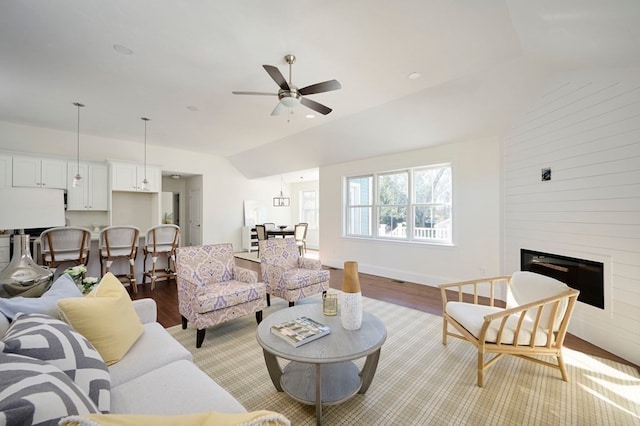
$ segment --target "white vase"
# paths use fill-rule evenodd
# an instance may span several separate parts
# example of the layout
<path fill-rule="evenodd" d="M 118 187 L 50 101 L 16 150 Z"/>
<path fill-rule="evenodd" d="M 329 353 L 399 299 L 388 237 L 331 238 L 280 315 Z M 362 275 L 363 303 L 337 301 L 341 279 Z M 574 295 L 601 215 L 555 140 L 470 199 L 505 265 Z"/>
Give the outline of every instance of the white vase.
<path fill-rule="evenodd" d="M 343 328 L 347 330 L 356 330 L 360 329 L 362 322 L 362 296 L 361 291 L 357 293 L 342 293 L 340 300 L 341 310 L 340 314 Z"/>

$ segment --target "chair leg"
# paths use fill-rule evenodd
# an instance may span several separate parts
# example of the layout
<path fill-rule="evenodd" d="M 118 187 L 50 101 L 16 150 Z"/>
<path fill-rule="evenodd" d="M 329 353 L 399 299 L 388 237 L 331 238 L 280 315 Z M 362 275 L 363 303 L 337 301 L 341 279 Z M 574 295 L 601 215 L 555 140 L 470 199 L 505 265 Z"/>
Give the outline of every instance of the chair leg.
<path fill-rule="evenodd" d="M 480 351 L 478 351 L 478 362 L 477 369 L 478 369 L 477 373 L 478 387 L 483 387 L 484 364 L 484 353 Z"/>
<path fill-rule="evenodd" d="M 442 343 L 443 345 L 447 345 L 447 340 L 448 324 L 446 318 L 443 317 L 443 321 L 442 338 Z"/>
<path fill-rule="evenodd" d="M 269 308 L 270 304 L 270 294 L 267 293 L 266 295 L 267 301 L 267 305 Z"/>
<path fill-rule="evenodd" d="M 200 348 L 201 347 L 204 340 L 206 329 L 199 329 L 197 330 L 196 343 L 196 348 Z"/>
<path fill-rule="evenodd" d="M 187 327 L 188 319 L 183 316 L 181 316 L 182 322 L 182 329 L 186 329 Z"/>
<path fill-rule="evenodd" d="M 258 311 L 254 314 L 256 315 L 256 320 L 258 324 L 260 324 L 263 318 L 263 313 L 262 311 Z"/>
<path fill-rule="evenodd" d="M 293 307 L 295 304 L 295 302 L 290 301 L 289 303 L 289 307 Z"/>
<path fill-rule="evenodd" d="M 135 268 L 134 261 L 130 260 L 129 262 L 130 264 L 130 277 L 129 279 L 133 289 L 133 293 L 137 295 L 137 284 L 135 276 Z"/>
<path fill-rule="evenodd" d="M 568 376 L 563 358 L 562 352 L 557 355 L 558 364 L 562 377 L 562 379 L 566 382 L 568 382 Z"/>

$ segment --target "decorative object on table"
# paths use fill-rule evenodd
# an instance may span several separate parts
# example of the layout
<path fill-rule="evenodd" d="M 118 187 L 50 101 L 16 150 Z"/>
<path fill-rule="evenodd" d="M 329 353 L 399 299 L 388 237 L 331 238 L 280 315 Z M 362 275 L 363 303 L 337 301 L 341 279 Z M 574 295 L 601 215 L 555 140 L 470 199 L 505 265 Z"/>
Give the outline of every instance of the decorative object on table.
<path fill-rule="evenodd" d="M 52 283 L 53 272 L 37 264 L 31 257 L 29 242 L 29 235 L 24 233 L 24 228 L 39 228 L 61 226 L 65 225 L 64 208 L 64 190 L 52 189 L 13 187 L 0 188 L 0 226 L 4 229 L 19 229 L 18 233 L 13 236 L 13 256 L 9 264 L 0 274 L 0 297 L 6 293 L 6 286 L 20 290 L 14 295 L 19 295 L 33 287 L 41 286 L 46 289 Z"/>
<path fill-rule="evenodd" d="M 341 317 L 343 328 L 350 330 L 356 330 L 360 329 L 362 322 L 362 297 L 358 274 L 358 263 L 354 261 L 348 261 L 344 263 L 344 275 L 342 287 L 343 294 L 341 298 Z"/>
<path fill-rule="evenodd" d="M 87 294 L 91 292 L 93 289 L 98 283 L 98 278 L 96 277 L 87 277 L 82 280 L 82 288 L 83 294 Z"/>
<path fill-rule="evenodd" d="M 287 225 L 279 225 L 278 228 L 282 230 L 285 230 L 287 227 Z"/>
<path fill-rule="evenodd" d="M 334 293 L 323 293 L 323 314 L 329 316 L 333 316 L 337 315 L 338 311 L 338 295 Z"/>
<path fill-rule="evenodd" d="M 272 334 L 281 338 L 293 346 L 298 347 L 324 336 L 330 334 L 330 327 L 316 321 L 308 317 L 305 316 L 274 325 L 270 328 Z"/>
<path fill-rule="evenodd" d="M 82 283 L 84 276 L 87 271 L 86 265 L 75 265 L 77 266 L 70 267 L 64 270 L 64 273 L 68 274 L 73 280 L 82 291 Z"/>

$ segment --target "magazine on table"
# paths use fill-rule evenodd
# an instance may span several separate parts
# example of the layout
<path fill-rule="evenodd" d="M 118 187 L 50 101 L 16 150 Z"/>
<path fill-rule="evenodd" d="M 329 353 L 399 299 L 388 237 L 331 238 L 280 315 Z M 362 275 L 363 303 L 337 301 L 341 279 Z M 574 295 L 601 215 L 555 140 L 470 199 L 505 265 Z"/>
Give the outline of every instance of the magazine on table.
<path fill-rule="evenodd" d="M 313 341 L 330 333 L 330 327 L 320 323 L 310 318 L 305 316 L 271 326 L 271 333 L 281 338 L 291 344 L 292 346 L 297 347 L 307 343 Z"/>

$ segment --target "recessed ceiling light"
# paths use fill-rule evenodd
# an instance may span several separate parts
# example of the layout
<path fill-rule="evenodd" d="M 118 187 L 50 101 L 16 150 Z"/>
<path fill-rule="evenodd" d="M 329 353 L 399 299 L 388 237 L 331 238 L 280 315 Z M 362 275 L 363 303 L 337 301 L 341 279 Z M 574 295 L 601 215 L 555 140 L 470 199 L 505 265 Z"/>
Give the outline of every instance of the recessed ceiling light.
<path fill-rule="evenodd" d="M 309 114 L 305 115 L 305 118 L 310 119 L 314 119 L 315 117 L 315 115 L 313 114 Z"/>
<path fill-rule="evenodd" d="M 119 44 L 115 44 L 114 43 L 113 48 L 115 51 L 124 55 L 132 55 L 133 53 L 133 51 L 129 48 L 125 46 Z"/>
<path fill-rule="evenodd" d="M 186 108 L 190 111 L 196 112 L 194 111 L 199 111 L 199 108 L 195 106 L 191 105 L 188 105 Z"/>
<path fill-rule="evenodd" d="M 413 80 L 417 79 L 421 77 L 421 74 L 418 72 L 413 72 L 407 75 L 408 78 Z"/>

